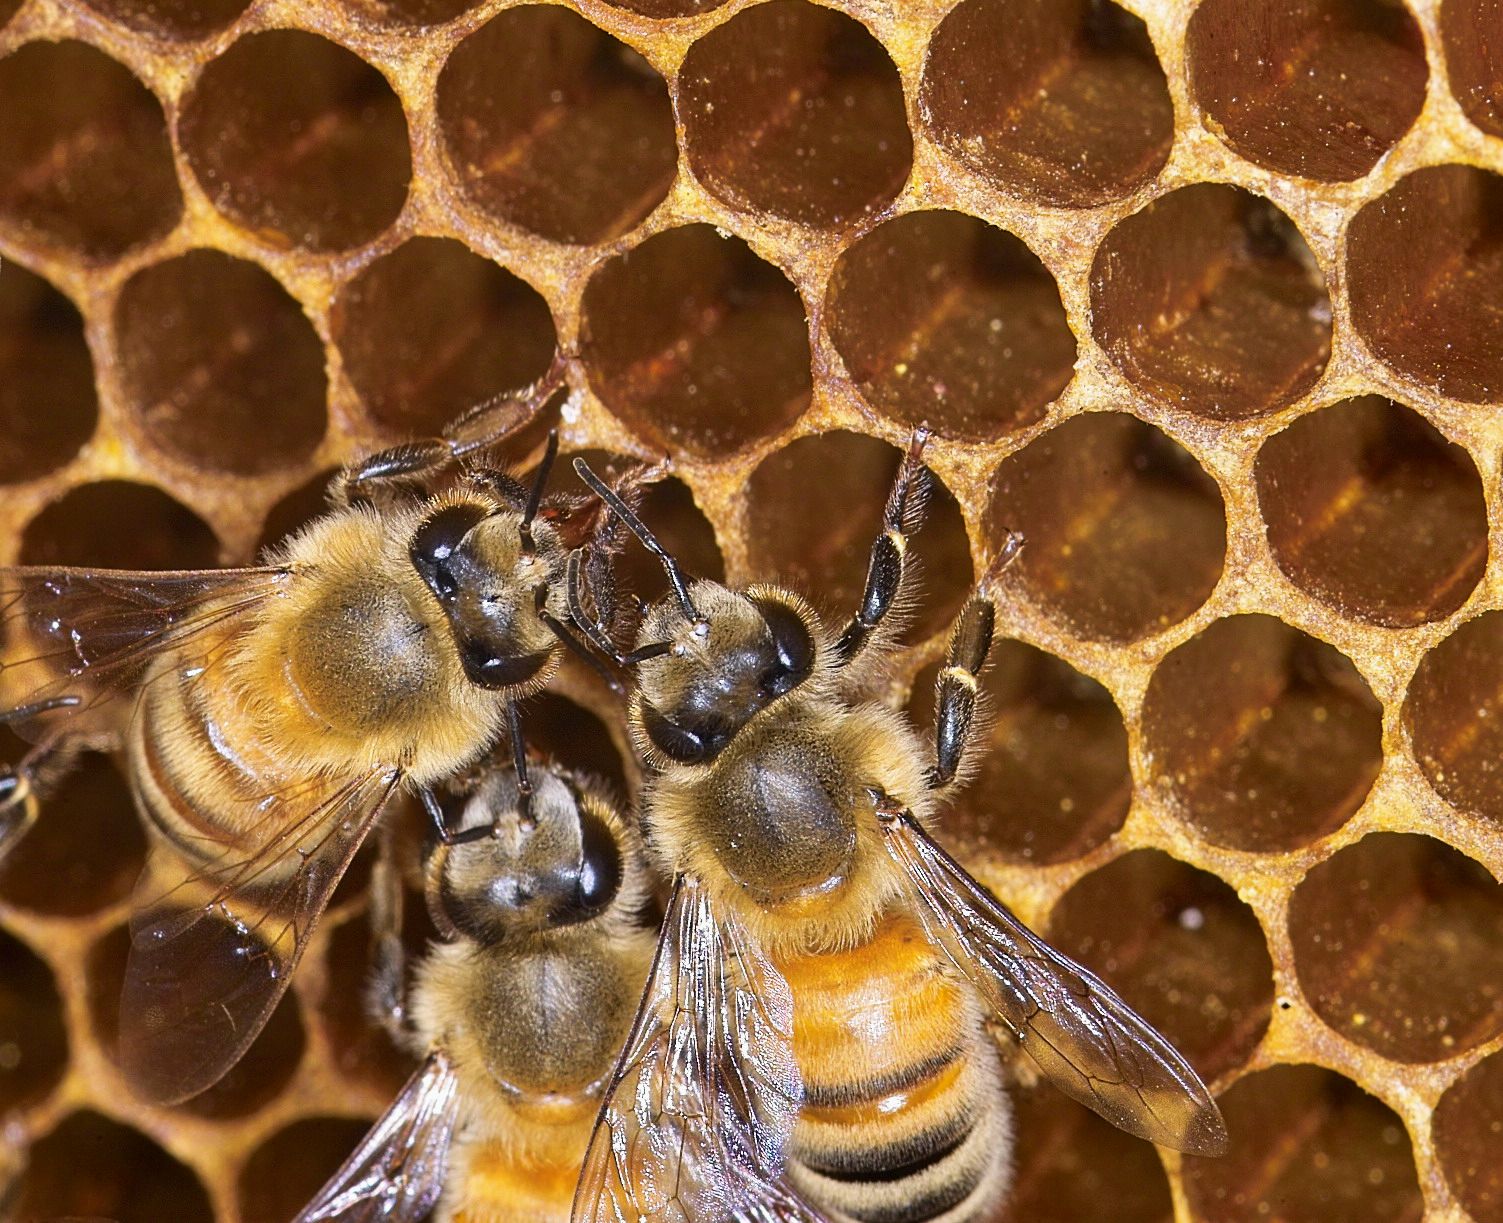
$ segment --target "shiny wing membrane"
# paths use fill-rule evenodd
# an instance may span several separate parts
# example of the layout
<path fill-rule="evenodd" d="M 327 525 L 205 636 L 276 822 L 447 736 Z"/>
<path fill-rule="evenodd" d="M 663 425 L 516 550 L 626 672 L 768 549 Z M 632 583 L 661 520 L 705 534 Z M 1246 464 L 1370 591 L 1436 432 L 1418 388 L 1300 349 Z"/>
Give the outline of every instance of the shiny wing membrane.
<path fill-rule="evenodd" d="M 98 571 L 64 567 L 20 567 L 0 570 L 0 645 L 5 651 L 0 666 L 0 703 L 10 706 L 9 721 L 26 737 L 38 742 L 61 729 L 84 736 L 119 731 L 113 720 L 117 698 L 130 694 L 151 658 L 246 612 L 281 588 L 292 576 L 290 569 L 273 567 L 171 572 Z"/>
<path fill-rule="evenodd" d="M 415 1072 L 395 1100 L 355 1150 L 292 1223 L 418 1223 L 437 1202 L 445 1185 L 449 1150 L 458 1109 L 458 1078 L 444 1052 L 435 1050 Z"/>
<path fill-rule="evenodd" d="M 179 1101 L 210 1087 L 240 1058 L 264 1025 L 285 990 L 312 929 L 362 841 L 400 780 L 400 769 L 379 766 L 352 779 L 315 778 L 266 799 L 260 808 L 253 846 L 218 844 L 212 835 L 195 839 L 192 865 L 170 841 L 154 846 L 133 898 L 130 949 L 120 1011 L 121 1066 L 136 1093 L 163 1104 Z"/>
<path fill-rule="evenodd" d="M 1030 931 L 938 845 L 908 812 L 885 824 L 887 848 L 906 873 L 918 901 L 917 910 L 930 937 L 943 948 L 1058 1088 L 1127 1132 L 1196 1155 L 1218 1155 L 1226 1149 L 1227 1135 L 1217 1104 L 1184 1058 L 1094 974 L 1054 950 Z"/>
<path fill-rule="evenodd" d="M 781 1181 L 785 1148 L 797 1117 L 803 1092 L 791 1049 L 792 998 L 786 982 L 734 920 L 718 921 L 698 884 L 681 876 L 675 881 L 643 1002 L 608 1090 L 586 1155 L 572 1215 L 574 1223 L 815 1223 L 819 1219 Z"/>

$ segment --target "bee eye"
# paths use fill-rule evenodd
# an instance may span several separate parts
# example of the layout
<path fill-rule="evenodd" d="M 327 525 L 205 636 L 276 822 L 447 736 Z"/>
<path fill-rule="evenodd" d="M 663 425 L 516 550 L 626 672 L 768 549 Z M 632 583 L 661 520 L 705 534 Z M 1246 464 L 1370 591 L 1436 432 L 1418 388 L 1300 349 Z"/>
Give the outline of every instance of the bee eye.
<path fill-rule="evenodd" d="M 449 601 L 457 591 L 457 583 L 448 562 L 469 531 L 487 515 L 479 505 L 454 505 L 443 508 L 426 519 L 415 531 L 409 549 L 409 557 L 425 583 L 440 601 Z"/>
<path fill-rule="evenodd" d="M 758 600 L 757 606 L 769 630 L 775 653 L 775 664 L 763 675 L 761 685 L 764 693 L 770 697 L 783 694 L 806 678 L 812 666 L 814 654 L 813 642 L 807 627 L 794 609 L 781 602 L 773 600 Z"/>

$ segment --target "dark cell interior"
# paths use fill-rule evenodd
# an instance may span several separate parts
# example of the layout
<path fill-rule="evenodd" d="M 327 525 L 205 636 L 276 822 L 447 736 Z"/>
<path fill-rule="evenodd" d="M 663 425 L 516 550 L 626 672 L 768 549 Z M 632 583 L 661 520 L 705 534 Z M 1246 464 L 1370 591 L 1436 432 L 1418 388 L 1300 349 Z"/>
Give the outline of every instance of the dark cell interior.
<path fill-rule="evenodd" d="M 0 931 L 0 1108 L 10 1115 L 44 1098 L 64 1076 L 69 1055 L 62 1003 L 51 969 L 29 947 L 10 935 Z"/>
<path fill-rule="evenodd" d="M 1167 788 L 1178 813 L 1210 841 L 1239 849 L 1267 852 L 1296 849 L 1338 828 L 1360 807 L 1382 764 L 1381 707 L 1352 663 L 1333 647 L 1266 615 L 1241 615 L 1217 621 L 1164 658 L 1151 679 L 1143 707 L 1142 724 L 1157 781 Z"/>
<path fill-rule="evenodd" d="M 364 1136 L 369 1123 L 345 1117 L 316 1117 L 296 1121 L 268 1137 L 248 1158 L 238 1178 L 237 1197 L 241 1223 L 285 1223 L 303 1209 Z"/>
<path fill-rule="evenodd" d="M 433 26 L 453 20 L 476 7 L 480 0 L 349 0 L 351 6 L 368 15 L 371 20 L 382 25 L 417 27 Z"/>
<path fill-rule="evenodd" d="M 998 547 L 1009 532 L 1021 533 L 1027 543 L 1004 577 L 1082 636 L 1123 641 L 1150 635 L 1185 617 L 1205 600 L 1221 576 L 1225 550 L 1225 513 L 1218 488 L 1189 453 L 1155 427 L 1122 413 L 1092 413 L 1072 418 L 1001 462 L 994 476 L 988 528 Z"/>
<path fill-rule="evenodd" d="M 1503 137 L 1503 32 L 1497 0 L 1444 0 L 1440 7 L 1439 27 L 1451 90 L 1471 122 L 1490 135 Z"/>
<path fill-rule="evenodd" d="M 275 502 L 266 514 L 255 552 L 250 556 L 236 559 L 247 562 L 264 555 L 267 549 L 280 543 L 300 529 L 329 511 L 328 489 L 336 471 L 331 470 L 319 473 Z"/>
<path fill-rule="evenodd" d="M 437 85 L 438 124 L 450 165 L 466 195 L 489 216 L 563 243 L 589 243 L 607 240 L 628 231 L 665 197 L 676 174 L 677 150 L 672 109 L 665 82 L 639 54 L 564 7 L 525 4 L 502 12 L 463 42 L 450 56 Z"/>
<path fill-rule="evenodd" d="M 1496 1157 L 1503 1137 L 1503 1052 L 1494 1052 L 1467 1071 L 1443 1096 L 1434 1112 L 1432 1136 L 1447 1183 L 1476 1223 L 1503 1223 L 1503 1162 Z"/>
<path fill-rule="evenodd" d="M 710 12 L 721 7 L 727 0 L 606 0 L 614 7 L 628 12 L 650 17 L 664 19 L 695 16 Z"/>
<path fill-rule="evenodd" d="M 1310 389 L 1326 366 L 1331 344 L 1331 308 L 1323 279 L 1306 244 L 1291 222 L 1269 201 L 1227 185 L 1198 183 L 1163 196 L 1118 224 L 1100 246 L 1091 269 L 1092 324 L 1097 338 L 1128 378 L 1145 393 L 1199 416 L 1221 421 L 1246 419 L 1289 405 Z"/>
<path fill-rule="evenodd" d="M 407 127 L 401 103 L 382 73 L 348 50 L 320 36 L 297 30 L 271 30 L 246 35 L 208 64 L 184 101 L 177 131 L 181 147 L 204 192 L 219 209 L 267 244 L 319 252 L 338 251 L 367 243 L 392 224 L 406 200 L 412 170 Z"/>
<path fill-rule="evenodd" d="M 836 348 L 864 397 L 882 413 L 911 427 L 927 424 L 942 436 L 987 441 L 1036 422 L 1071 379 L 1077 350 L 1053 277 L 1019 239 L 970 216 L 929 210 L 886 221 L 846 249 L 838 262 L 828 290 L 824 315 Z"/>
<path fill-rule="evenodd" d="M 120 372 L 133 425 L 179 460 L 238 475 L 256 474 L 303 461 L 318 444 L 326 428 L 324 351 L 302 307 L 275 278 L 256 264 L 207 249 L 199 249 L 139 271 L 124 286 L 114 308 Z"/>
<path fill-rule="evenodd" d="M 818 228 L 849 225 L 893 199 L 909 176 L 912 148 L 898 71 L 882 45 L 857 20 L 802 0 L 772 0 L 749 7 L 711 30 L 690 48 L 678 75 L 678 110 L 685 128 L 687 159 L 696 176 L 714 193 L 735 207 L 765 212 Z"/>
<path fill-rule="evenodd" d="M 970 169 L 1010 191 L 1041 202 L 1067 207 L 1086 207 L 1117 199 L 1152 179 L 1167 161 L 1174 134 L 1173 111 L 1166 81 L 1143 21 L 1107 0 L 963 0 L 943 19 L 929 44 L 920 91 L 920 113 L 933 138 Z"/>
<path fill-rule="evenodd" d="M 107 17 L 128 27 L 156 37 L 187 41 L 203 38 L 218 32 L 233 23 L 249 6 L 251 0 L 85 0 L 89 5 Z"/>
<path fill-rule="evenodd" d="M 220 547 L 211 529 L 197 516 L 158 488 L 146 485 L 116 480 L 78 486 L 37 513 L 22 533 L 18 558 L 23 564 L 70 565 L 135 569 L 186 569 L 216 566 Z"/>

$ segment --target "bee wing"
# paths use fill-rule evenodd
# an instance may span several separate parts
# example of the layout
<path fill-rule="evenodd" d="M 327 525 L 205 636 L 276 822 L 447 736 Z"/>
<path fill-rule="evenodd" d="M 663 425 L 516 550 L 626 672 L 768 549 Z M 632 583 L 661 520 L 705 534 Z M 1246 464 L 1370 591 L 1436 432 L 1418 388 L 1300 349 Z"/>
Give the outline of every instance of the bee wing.
<path fill-rule="evenodd" d="M 431 1053 L 356 1149 L 292 1223 L 416 1223 L 435 1205 L 445 1185 L 449 1149 L 458 1109 L 458 1077 L 442 1050 Z"/>
<path fill-rule="evenodd" d="M 607 1092 L 586 1156 L 571 1218 L 574 1223 L 724 1223 L 728 1220 L 774 1220 L 779 1216 L 751 1213 L 761 1204 L 793 1196 L 779 1181 L 786 1147 L 803 1096 L 791 1049 L 792 998 L 786 982 L 734 921 L 718 921 L 698 884 L 681 876 L 675 882 L 641 1008 Z M 808 1213 L 783 1215 L 784 1220 L 818 1219 Z"/>
<path fill-rule="evenodd" d="M 379 767 L 352 780 L 334 782 L 320 777 L 261 803 L 252 846 L 215 844 L 213 829 L 194 840 L 198 865 L 189 865 L 170 842 L 154 846 L 132 901 L 131 944 L 121 1002 L 119 1049 L 122 1068 L 133 1089 L 145 1099 L 163 1103 L 178 1102 L 212 1085 L 239 1059 L 257 1035 L 284 992 L 313 927 L 363 839 L 401 778 L 398 768 Z"/>
<path fill-rule="evenodd" d="M 131 689 L 152 657 L 242 613 L 273 594 L 292 577 L 290 569 L 273 567 L 173 572 L 96 571 L 63 567 L 25 567 L 0 570 L 0 641 L 8 650 L 0 666 L 0 695 L 13 704 L 5 719 L 33 741 L 45 737 L 59 718 L 68 717 L 68 729 L 85 735 L 109 729 L 108 712 L 115 699 Z"/>
<path fill-rule="evenodd" d="M 1194 1070 L 1175 1049 L 1100 979 L 1038 938 L 957 863 L 907 812 L 885 823 L 887 848 L 904 870 L 920 903 L 916 907 L 929 935 L 961 969 L 1057 1087 L 1122 1129 L 1161 1145 L 1200 1155 L 1218 1155 L 1226 1149 L 1227 1135 L 1219 1109 Z"/>

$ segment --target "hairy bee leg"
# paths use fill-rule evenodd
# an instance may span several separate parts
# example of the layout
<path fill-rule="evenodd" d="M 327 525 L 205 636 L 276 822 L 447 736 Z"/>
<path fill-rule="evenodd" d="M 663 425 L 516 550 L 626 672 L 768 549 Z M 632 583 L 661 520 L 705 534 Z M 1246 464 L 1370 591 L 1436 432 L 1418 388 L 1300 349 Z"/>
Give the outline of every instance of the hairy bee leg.
<path fill-rule="evenodd" d="M 372 1022 L 384 1029 L 400 1045 L 408 1036 L 407 957 L 402 938 L 404 903 L 400 869 L 396 853 L 395 822 L 387 820 L 381 826 L 377 860 L 373 870 L 369 892 L 369 921 L 371 932 L 368 973 L 364 1001 L 366 1014 Z"/>
<path fill-rule="evenodd" d="M 872 544 L 864 589 L 858 609 L 838 638 L 834 653 L 842 664 L 850 663 L 860 652 L 891 610 L 902 587 L 909 538 L 922 526 L 930 479 L 921 462 L 922 453 L 930 435 L 926 429 L 917 430 L 900 465 L 885 505 L 881 532 Z"/>
<path fill-rule="evenodd" d="M 507 721 L 517 787 L 517 808 L 520 825 L 525 830 L 530 830 L 536 826 L 536 819 L 532 810 L 532 800 L 534 793 L 534 786 L 529 776 L 524 741 L 522 737 L 520 711 L 518 704 L 515 700 L 507 702 Z"/>
<path fill-rule="evenodd" d="M 947 657 L 936 683 L 935 761 L 930 774 L 931 786 L 936 789 L 948 786 L 957 776 L 967 751 L 973 744 L 979 675 L 989 655 L 995 631 L 995 605 L 988 599 L 976 596 L 963 609 L 952 631 Z"/>
<path fill-rule="evenodd" d="M 611 639 L 603 624 L 586 609 L 584 603 L 584 583 L 579 549 L 568 557 L 567 572 L 567 594 L 571 620 L 597 650 L 621 667 L 632 667 L 643 661 L 666 654 L 672 647 L 670 642 L 651 643 L 631 652 L 622 652 Z"/>

